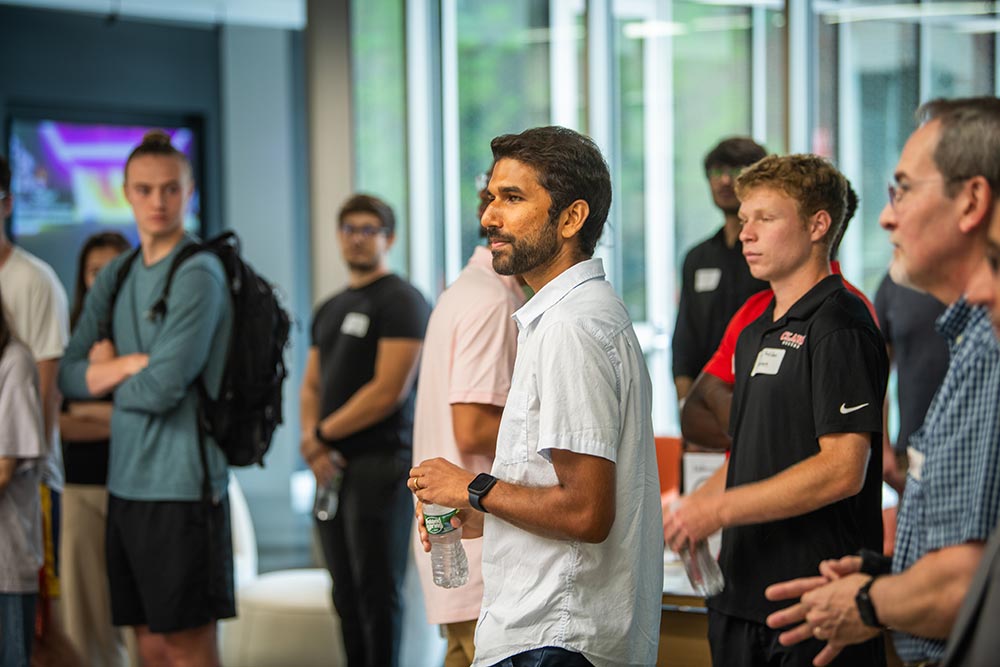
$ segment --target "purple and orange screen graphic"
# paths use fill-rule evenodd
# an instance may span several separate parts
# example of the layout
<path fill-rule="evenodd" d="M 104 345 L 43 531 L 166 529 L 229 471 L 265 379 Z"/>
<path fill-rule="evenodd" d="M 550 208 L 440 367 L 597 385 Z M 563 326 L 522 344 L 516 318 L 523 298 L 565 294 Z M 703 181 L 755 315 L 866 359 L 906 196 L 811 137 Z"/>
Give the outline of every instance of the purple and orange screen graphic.
<path fill-rule="evenodd" d="M 11 188 L 15 203 L 11 229 L 15 237 L 42 236 L 68 226 L 99 227 L 133 227 L 134 219 L 123 192 L 124 164 L 129 154 L 150 127 L 15 119 L 11 124 L 10 142 Z M 196 158 L 195 132 L 188 128 L 163 128 L 171 137 L 173 145 L 194 163 Z M 200 226 L 199 194 L 196 190 L 185 216 L 185 228 L 196 232 Z"/>

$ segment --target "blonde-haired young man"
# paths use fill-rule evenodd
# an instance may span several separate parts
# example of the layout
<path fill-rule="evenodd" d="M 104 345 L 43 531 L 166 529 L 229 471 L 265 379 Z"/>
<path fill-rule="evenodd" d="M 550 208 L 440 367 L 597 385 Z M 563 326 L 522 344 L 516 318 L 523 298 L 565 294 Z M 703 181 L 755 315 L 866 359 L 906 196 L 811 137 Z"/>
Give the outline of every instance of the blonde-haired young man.
<path fill-rule="evenodd" d="M 877 550 L 881 544 L 880 487 L 882 410 L 888 366 L 884 342 L 865 304 L 846 289 L 840 276 L 830 274 L 830 247 L 844 221 L 848 182 L 828 161 L 811 154 L 767 157 L 743 172 L 737 181 L 743 250 L 753 276 L 768 281 L 775 295 L 762 315 L 745 329 L 737 342 L 731 429 L 733 441 L 729 462 L 679 506 L 665 521 L 666 542 L 675 550 L 687 548 L 723 528 L 720 564 L 726 581 L 723 593 L 709 599 L 709 638 L 715 665 L 735 666 L 765 664 L 809 665 L 821 646 L 808 643 L 786 648 L 778 642 L 779 632 L 765 626 L 767 616 L 782 606 L 764 598 L 764 588 L 794 572 L 811 573 L 817 561 L 864 547 Z M 884 664 L 883 644 L 873 640 L 842 656 L 845 665 Z"/>

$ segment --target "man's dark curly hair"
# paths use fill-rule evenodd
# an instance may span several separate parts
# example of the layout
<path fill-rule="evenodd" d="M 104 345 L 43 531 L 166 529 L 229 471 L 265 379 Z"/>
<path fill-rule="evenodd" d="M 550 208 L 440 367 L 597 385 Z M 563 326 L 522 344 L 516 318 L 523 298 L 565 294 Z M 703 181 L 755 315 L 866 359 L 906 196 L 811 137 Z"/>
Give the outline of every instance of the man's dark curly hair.
<path fill-rule="evenodd" d="M 549 212 L 550 220 L 555 220 L 561 212 L 577 200 L 584 200 L 589 206 L 589 214 L 577 236 L 580 254 L 586 258 L 592 257 L 607 218 L 612 198 L 612 190 L 609 168 L 595 142 L 588 137 L 567 128 L 556 126 L 532 128 L 519 134 L 509 134 L 496 137 L 491 143 L 494 160 L 512 159 L 527 165 L 535 170 L 539 183 L 548 193 L 552 201 Z"/>

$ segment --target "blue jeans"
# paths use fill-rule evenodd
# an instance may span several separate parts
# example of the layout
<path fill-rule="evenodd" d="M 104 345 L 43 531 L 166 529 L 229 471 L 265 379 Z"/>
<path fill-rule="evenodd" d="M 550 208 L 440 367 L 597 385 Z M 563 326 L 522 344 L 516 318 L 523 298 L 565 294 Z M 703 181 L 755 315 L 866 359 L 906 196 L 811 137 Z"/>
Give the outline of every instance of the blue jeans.
<path fill-rule="evenodd" d="M 492 667 L 593 667 L 591 663 L 582 655 L 562 648 L 552 647 L 545 647 L 528 651 L 509 657 Z"/>
<path fill-rule="evenodd" d="M 34 627 L 34 619 L 37 594 L 0 593 L 0 667 L 29 667 Z"/>

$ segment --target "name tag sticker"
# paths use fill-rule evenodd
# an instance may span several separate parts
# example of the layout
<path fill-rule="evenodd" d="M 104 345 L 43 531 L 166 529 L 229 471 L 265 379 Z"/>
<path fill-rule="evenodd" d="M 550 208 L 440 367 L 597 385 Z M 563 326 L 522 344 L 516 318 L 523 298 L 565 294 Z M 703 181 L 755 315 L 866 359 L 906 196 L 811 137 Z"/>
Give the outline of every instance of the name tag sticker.
<path fill-rule="evenodd" d="M 917 450 L 913 447 L 907 447 L 908 463 L 908 471 L 909 475 L 913 476 L 915 480 L 920 481 L 922 480 L 922 469 L 925 459 L 925 454 Z"/>
<path fill-rule="evenodd" d="M 370 318 L 366 314 L 353 312 L 346 315 L 342 323 L 341 330 L 342 333 L 360 338 L 362 338 L 367 334 L 370 323 Z"/>
<path fill-rule="evenodd" d="M 707 292 L 714 291 L 718 286 L 720 282 L 722 273 L 721 269 L 717 268 L 703 268 L 695 271 L 694 278 L 694 292 Z"/>
<path fill-rule="evenodd" d="M 786 353 L 786 349 L 776 348 L 763 348 L 758 354 L 751 372 L 751 377 L 759 374 L 768 375 L 776 375 L 780 368 L 783 358 Z"/>

